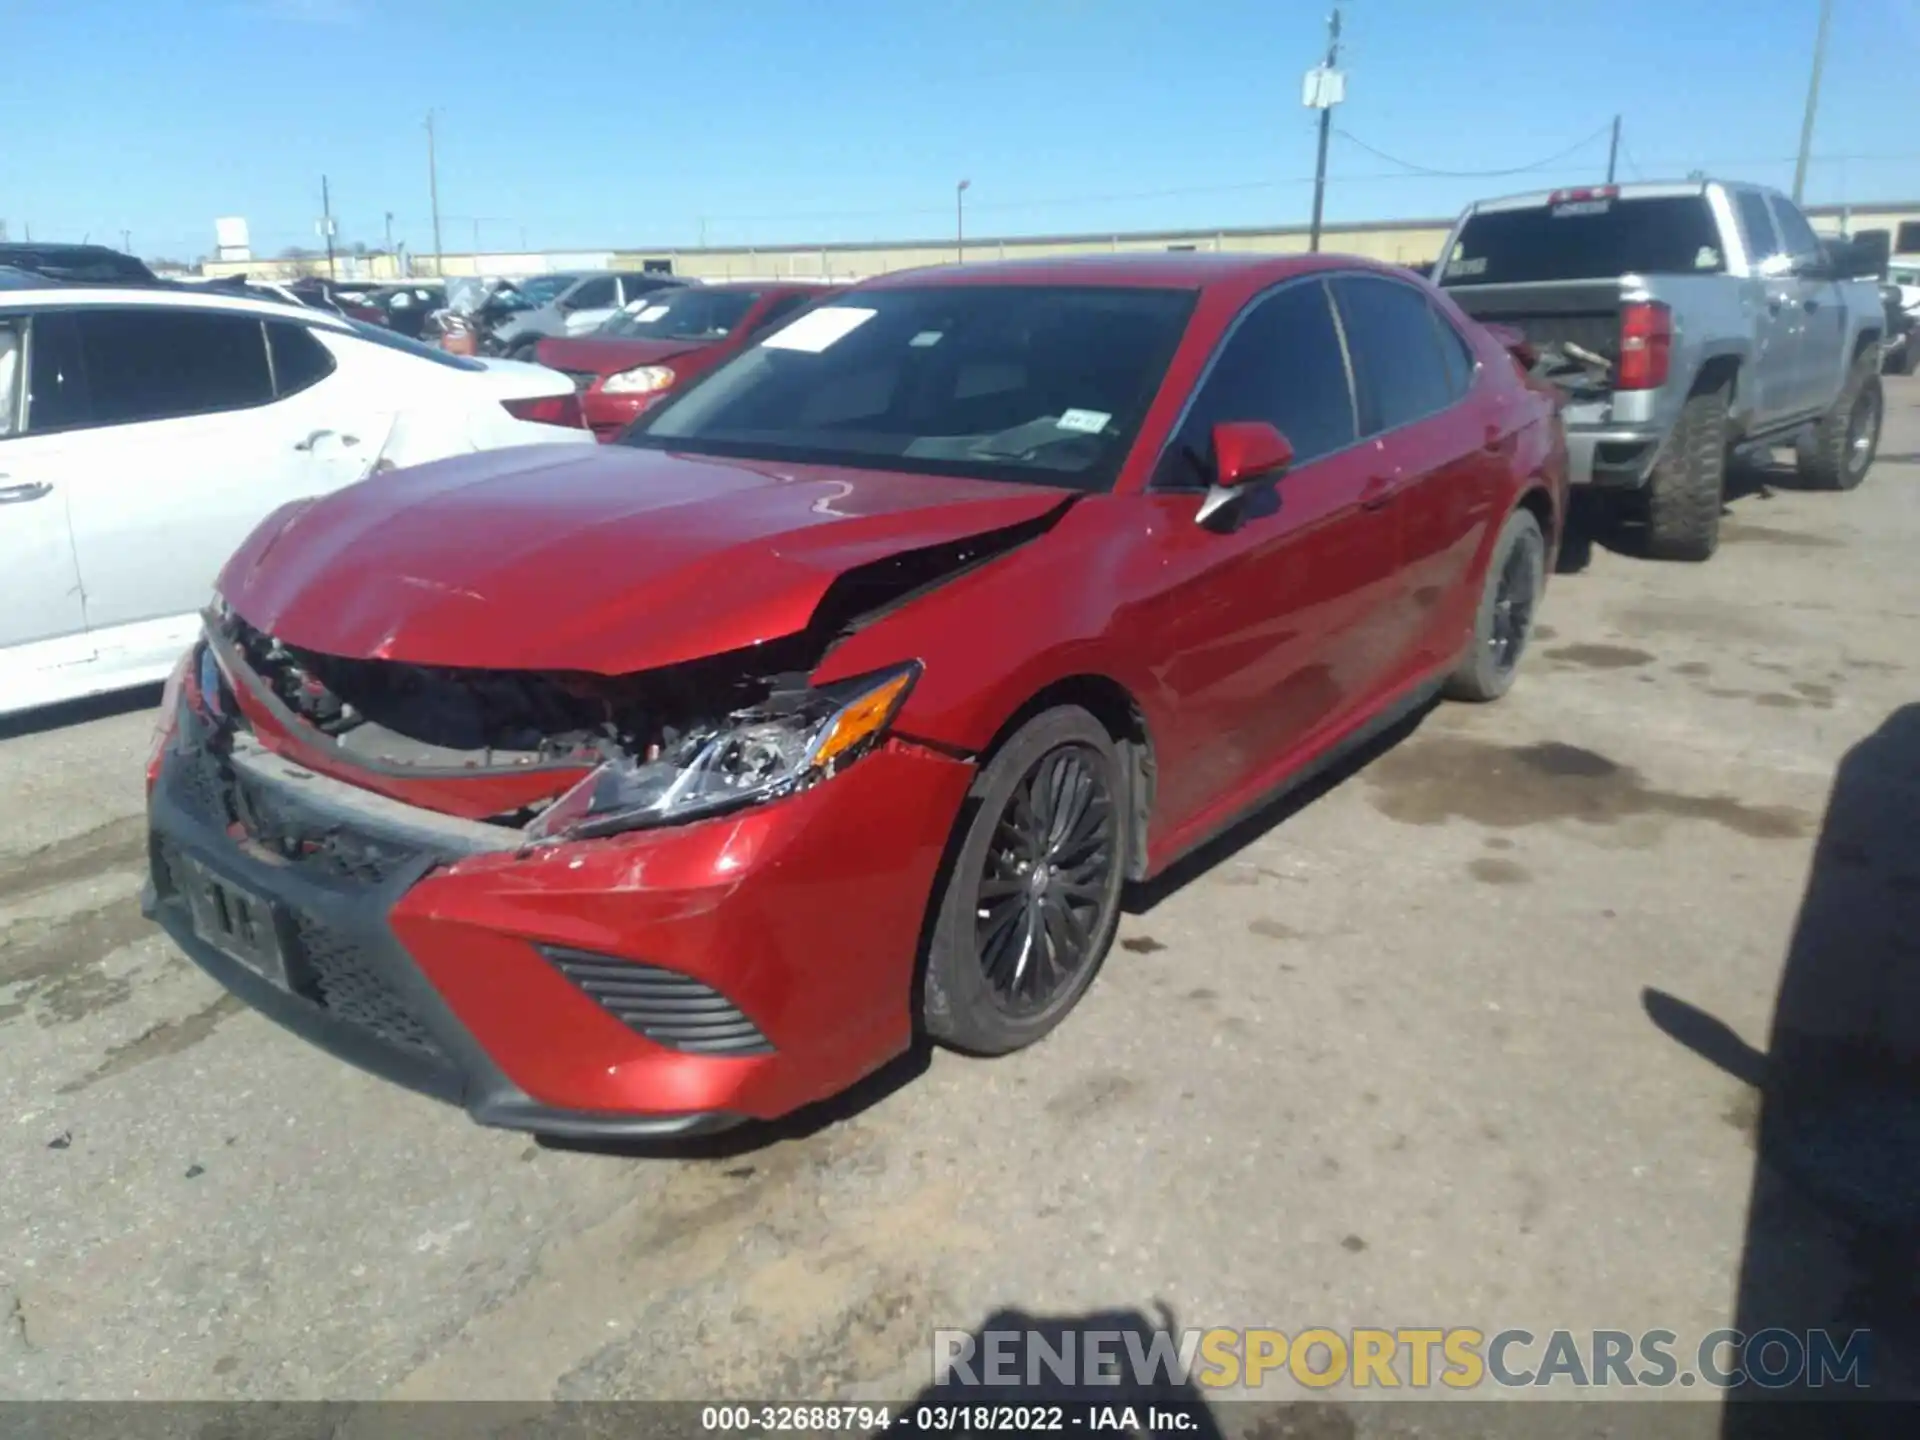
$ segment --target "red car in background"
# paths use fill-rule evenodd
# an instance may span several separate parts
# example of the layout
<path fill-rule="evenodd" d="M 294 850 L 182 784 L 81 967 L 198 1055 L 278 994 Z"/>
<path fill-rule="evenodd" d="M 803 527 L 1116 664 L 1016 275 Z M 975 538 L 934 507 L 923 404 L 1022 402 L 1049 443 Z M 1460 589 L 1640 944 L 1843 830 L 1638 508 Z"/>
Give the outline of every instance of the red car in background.
<path fill-rule="evenodd" d="M 926 1035 L 970 1054 L 1011 1052 L 1049 1033 L 1086 992 L 1114 938 L 1124 885 L 1147 878 L 1440 693 L 1485 702 L 1508 690 L 1526 649 L 1566 511 L 1566 446 L 1555 399 L 1441 292 L 1404 272 L 1358 259 L 1187 254 L 953 267 L 875 279 L 814 306 L 646 415 L 613 446 L 516 449 L 434 462 L 281 508 L 224 567 L 202 636 L 171 682 L 149 768 L 150 913 L 192 959 L 242 999 L 332 1052 L 500 1126 L 587 1137 L 683 1135 L 790 1111 L 847 1087 Z"/>
<path fill-rule="evenodd" d="M 543 339 L 535 351 L 539 362 L 573 377 L 587 424 L 603 442 L 619 436 L 636 418 L 697 375 L 706 372 L 797 311 L 843 288 L 821 284 L 728 282 L 661 291 L 626 307 L 590 336 Z"/>

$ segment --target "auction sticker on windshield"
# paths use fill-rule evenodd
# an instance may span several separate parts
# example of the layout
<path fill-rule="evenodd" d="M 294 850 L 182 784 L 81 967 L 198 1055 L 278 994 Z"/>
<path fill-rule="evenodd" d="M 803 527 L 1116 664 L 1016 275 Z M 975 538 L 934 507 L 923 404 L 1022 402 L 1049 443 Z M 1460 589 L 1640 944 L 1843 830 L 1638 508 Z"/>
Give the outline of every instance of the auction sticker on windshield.
<path fill-rule="evenodd" d="M 639 311 L 635 318 L 637 323 L 649 323 L 657 320 L 666 314 L 669 306 L 662 304 L 654 304 Z"/>
<path fill-rule="evenodd" d="M 1105 429 L 1111 417 L 1108 413 L 1084 409 L 1072 408 L 1065 411 L 1056 422 L 1056 428 L 1088 434 L 1099 434 Z"/>
<path fill-rule="evenodd" d="M 878 313 L 871 309 L 848 307 L 829 307 L 804 314 L 762 342 L 763 348 L 822 353 Z"/>

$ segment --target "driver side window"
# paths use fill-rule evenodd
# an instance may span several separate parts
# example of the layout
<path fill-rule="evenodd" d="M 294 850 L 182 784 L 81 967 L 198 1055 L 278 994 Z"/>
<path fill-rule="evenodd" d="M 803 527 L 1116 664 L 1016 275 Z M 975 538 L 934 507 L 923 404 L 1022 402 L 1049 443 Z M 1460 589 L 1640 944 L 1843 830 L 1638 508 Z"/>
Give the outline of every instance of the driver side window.
<path fill-rule="evenodd" d="M 1296 467 L 1355 443 L 1358 434 L 1353 390 L 1326 283 L 1317 278 L 1296 282 L 1253 302 L 1222 346 L 1155 473 L 1153 486 L 1164 489 L 1203 489 L 1212 479 L 1211 431 L 1216 424 L 1234 421 L 1265 421 L 1275 426 L 1292 444 Z"/>

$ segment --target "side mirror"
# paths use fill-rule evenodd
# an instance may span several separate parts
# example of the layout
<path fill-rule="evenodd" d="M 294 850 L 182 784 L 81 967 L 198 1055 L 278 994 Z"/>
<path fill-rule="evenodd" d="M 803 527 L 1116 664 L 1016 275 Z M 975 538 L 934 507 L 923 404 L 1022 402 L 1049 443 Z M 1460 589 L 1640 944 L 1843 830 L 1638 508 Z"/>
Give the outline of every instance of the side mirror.
<path fill-rule="evenodd" d="M 1279 477 L 1293 462 L 1293 446 L 1279 430 L 1267 422 L 1241 421 L 1217 423 L 1210 434 L 1214 459 L 1214 478 L 1196 515 L 1196 522 L 1206 526 L 1231 509 L 1259 482 Z"/>

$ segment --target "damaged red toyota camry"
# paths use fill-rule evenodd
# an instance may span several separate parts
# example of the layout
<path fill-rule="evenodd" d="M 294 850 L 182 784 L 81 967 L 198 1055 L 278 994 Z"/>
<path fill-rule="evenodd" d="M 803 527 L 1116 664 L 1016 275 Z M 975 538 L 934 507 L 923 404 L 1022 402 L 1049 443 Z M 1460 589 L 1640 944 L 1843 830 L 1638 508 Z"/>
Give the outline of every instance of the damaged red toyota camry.
<path fill-rule="evenodd" d="M 668 401 L 615 446 L 507 450 L 426 465 L 288 506 L 266 520 L 224 569 L 199 643 L 174 677 L 150 764 L 151 914 L 195 962 L 248 1003 L 349 1062 L 462 1106 L 481 1123 L 580 1137 L 676 1136 L 779 1115 L 843 1089 L 926 1035 L 969 1053 L 1006 1053 L 1046 1035 L 1087 991 L 1114 936 L 1124 883 L 1143 879 L 1441 690 L 1476 701 L 1504 693 L 1526 646 L 1564 514 L 1564 446 L 1551 393 L 1532 386 L 1496 339 L 1406 272 L 1346 258 L 1174 255 L 951 268 L 872 280 L 804 313 Z"/>

